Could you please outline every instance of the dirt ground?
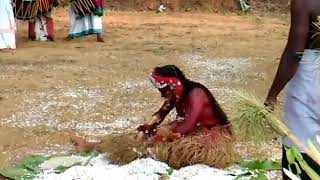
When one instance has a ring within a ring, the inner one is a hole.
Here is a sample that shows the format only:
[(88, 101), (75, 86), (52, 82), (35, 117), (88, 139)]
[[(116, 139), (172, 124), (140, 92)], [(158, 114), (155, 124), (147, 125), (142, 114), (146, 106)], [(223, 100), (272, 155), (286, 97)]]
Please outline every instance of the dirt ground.
[(152, 68), (159, 65), (176, 64), (184, 71), (187, 76), (206, 85), (227, 112), (236, 90), (246, 90), (264, 98), (274, 75), (278, 61), (286, 40), (288, 28), (288, 17), (279, 15), (266, 15), (262, 17), (254, 15), (240, 16), (231, 14), (225, 15), (200, 13), (159, 13), (109, 12), (104, 19), (105, 35), (105, 43), (95, 42), (95, 36), (82, 38), (69, 42), (62, 40), (68, 34), (69, 22), (67, 10), (60, 10), (55, 11), (56, 35), (56, 42), (31, 42), (27, 40), (27, 24), (23, 22), (18, 22), (17, 49), (14, 53), (0, 52), (0, 167), (4, 167), (27, 154), (69, 151), (73, 149), (69, 141), (70, 131), (74, 130), (91, 137), (96, 137), (108, 134), (132, 130), (141, 123), (147, 121), (162, 103), (157, 90), (152, 87), (148, 80), (148, 76)]
[[(165, 6), (168, 11), (181, 11), (214, 12), (221, 12), (219, 13), (228, 12), (236, 12), (240, 10), (240, 4), (239, 0), (147, 0), (149, 1), (141, 0), (105, 0), (107, 9), (114, 10), (149, 11), (154, 11), (158, 10), (158, 9), (161, 4)], [(288, 12), (290, 0), (245, 0), (246, 3), (251, 5), (254, 12), (258, 13), (265, 12)], [(67, 4), (66, 0), (63, 0), (65, 4)]]

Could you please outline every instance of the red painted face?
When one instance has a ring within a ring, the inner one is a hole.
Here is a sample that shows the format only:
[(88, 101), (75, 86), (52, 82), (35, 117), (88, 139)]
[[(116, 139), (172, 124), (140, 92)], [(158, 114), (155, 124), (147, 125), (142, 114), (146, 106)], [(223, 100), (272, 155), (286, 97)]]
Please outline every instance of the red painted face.
[(150, 74), (150, 79), (156, 88), (158, 88), (161, 93), (161, 96), (164, 97), (172, 97), (172, 93), (178, 99), (180, 99), (183, 95), (184, 88), (180, 80), (174, 77), (163, 77), (159, 75), (153, 71), (151, 75)]

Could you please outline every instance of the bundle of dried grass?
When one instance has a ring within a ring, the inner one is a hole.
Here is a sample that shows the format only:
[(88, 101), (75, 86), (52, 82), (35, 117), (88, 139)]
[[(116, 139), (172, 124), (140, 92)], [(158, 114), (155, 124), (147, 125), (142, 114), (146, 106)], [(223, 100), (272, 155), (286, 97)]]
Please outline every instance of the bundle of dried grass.
[(240, 156), (235, 152), (234, 143), (234, 139), (230, 136), (230, 132), (223, 127), (219, 127), (211, 129), (212, 130), (195, 135), (184, 137), (176, 140), (172, 142), (168, 142), (159, 144), (150, 149), (150, 153), (158, 159), (167, 163), (171, 166), (175, 168), (179, 168), (184, 167), (189, 165), (200, 164), (205, 164), (209, 166), (220, 168), (224, 168), (238, 161)]
[[(234, 148), (234, 140), (230, 135), (230, 131), (225, 127), (218, 127), (198, 134), (177, 139), (172, 142), (164, 142), (159, 144), (155, 144), (151, 141), (141, 141), (137, 139), (137, 134), (133, 133), (129, 134), (125, 134), (109, 135), (103, 138), (102, 142), (96, 147), (99, 152), (108, 153), (112, 162), (119, 164), (126, 164), (138, 158), (149, 157), (155, 158), (167, 163), (175, 168), (179, 168), (190, 165), (199, 164), (204, 164), (215, 167), (222, 168), (226, 167), (238, 161), (239, 157)], [(166, 132), (166, 136), (171, 134), (163, 128), (161, 132)]]
[(242, 93), (238, 93), (233, 104), (232, 111), (231, 123), (237, 135), (248, 140), (251, 140), (259, 143), (264, 142), (273, 138), (277, 135), (285, 136), (289, 134), (289, 129), (284, 125), (282, 121), (267, 108), (264, 105), (261, 100), (256, 97), (252, 95)]
[(120, 164), (126, 164), (136, 159), (140, 158), (145, 157), (148, 155), (148, 151), (146, 143), (142, 142), (137, 139), (135, 134), (132, 133), (128, 134), (119, 134), (104, 136), (100, 144), (96, 147), (97, 151), (105, 153), (105, 152), (109, 154), (109, 158), (115, 163)]
[(234, 129), (240, 136), (245, 137), (256, 142), (260, 142), (265, 140), (270, 137), (270, 133), (276, 134), (290, 138), (293, 142), (305, 152), (316, 162), (320, 165), (320, 157), (315, 150), (309, 147), (294, 135), (284, 123), (278, 118), (273, 114), (272, 114), (270, 110), (265, 107), (261, 100), (252, 95), (242, 93), (238, 93), (232, 109), (234, 114), (231, 120)]

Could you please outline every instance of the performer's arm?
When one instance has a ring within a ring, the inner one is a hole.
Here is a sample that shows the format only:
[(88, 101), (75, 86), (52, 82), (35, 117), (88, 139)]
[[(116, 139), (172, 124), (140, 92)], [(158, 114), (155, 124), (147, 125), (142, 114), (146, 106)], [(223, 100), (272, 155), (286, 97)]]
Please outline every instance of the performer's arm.
[(272, 110), (277, 100), (277, 97), (282, 90), (295, 74), (299, 65), (302, 55), (301, 53), (304, 52), (308, 35), (309, 27), (309, 14), (308, 5), (307, 1), (303, 0), (292, 0), (291, 9), (291, 25), (287, 44), (282, 56), (280, 62), (276, 75), (270, 90), (267, 97), (266, 104), (270, 106)]
[(147, 134), (152, 135), (156, 133), (156, 131), (157, 127), (161, 124), (169, 112), (174, 108), (175, 104), (175, 100), (172, 98), (167, 98), (164, 103), (160, 109), (155, 113), (153, 115), (153, 120), (152, 124), (146, 124), (142, 125), (137, 128), (138, 131), (142, 131)]
[(161, 107), (157, 112), (153, 114), (154, 121), (153, 124), (155, 124), (157, 126), (161, 124), (165, 118), (175, 106), (175, 99), (173, 98), (168, 98), (170, 99), (166, 99), (164, 103)]

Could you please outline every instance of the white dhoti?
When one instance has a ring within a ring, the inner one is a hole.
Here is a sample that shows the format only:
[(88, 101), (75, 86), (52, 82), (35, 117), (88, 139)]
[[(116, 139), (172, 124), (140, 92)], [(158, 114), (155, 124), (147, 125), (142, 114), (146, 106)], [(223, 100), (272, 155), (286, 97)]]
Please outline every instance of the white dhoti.
[(70, 15), (71, 27), (70, 29), (69, 36), (73, 37), (77, 37), (84, 36), (92, 34), (99, 34), (103, 32), (103, 20), (102, 16), (98, 16), (93, 14), (93, 13), (88, 14), (83, 17), (79, 17), (75, 12), (72, 6), (70, 6), (70, 11), (69, 9)]
[(46, 18), (42, 15), (41, 15), (35, 19), (35, 28), (36, 40), (45, 41), (47, 40), (48, 33), (46, 23)]
[[(285, 106), (285, 121), (288, 126), (296, 136), (306, 144), (310, 140), (319, 146), (320, 145), (316, 138), (317, 135), (320, 135), (320, 51), (316, 50), (305, 50), (302, 59), (298, 68), (297, 72), (293, 78), (288, 84), (287, 89), (287, 98)], [(292, 146), (296, 147), (292, 141), (285, 137), (283, 141), (284, 145), (292, 147)]]
[(16, 47), (15, 37), (16, 27), (14, 15), (11, 2), (10, 0), (0, 0), (0, 49), (15, 49)]

